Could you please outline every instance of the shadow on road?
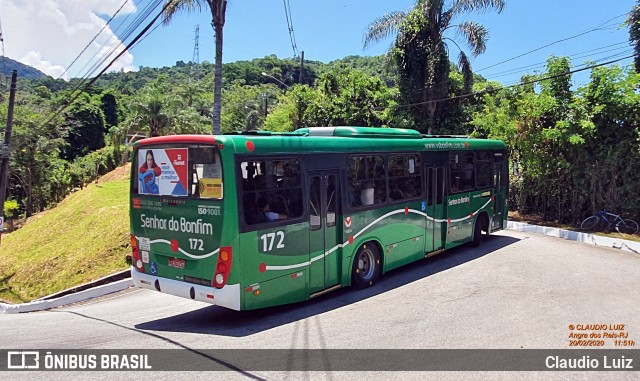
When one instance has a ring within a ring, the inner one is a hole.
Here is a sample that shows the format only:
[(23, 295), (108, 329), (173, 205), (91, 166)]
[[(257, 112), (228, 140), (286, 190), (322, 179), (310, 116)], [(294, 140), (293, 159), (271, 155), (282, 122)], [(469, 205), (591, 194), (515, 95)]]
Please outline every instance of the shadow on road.
[(235, 311), (216, 306), (207, 307), (181, 314), (136, 325), (135, 329), (158, 331), (200, 333), (236, 337), (243, 337), (330, 311), (386, 292), (479, 258), (519, 241), (519, 239), (507, 236), (493, 236), (479, 247), (473, 248), (466, 245), (450, 250), (431, 258), (416, 262), (384, 274), (373, 287), (362, 290), (357, 290), (350, 287), (338, 290), (308, 301), (292, 304), (250, 311)]

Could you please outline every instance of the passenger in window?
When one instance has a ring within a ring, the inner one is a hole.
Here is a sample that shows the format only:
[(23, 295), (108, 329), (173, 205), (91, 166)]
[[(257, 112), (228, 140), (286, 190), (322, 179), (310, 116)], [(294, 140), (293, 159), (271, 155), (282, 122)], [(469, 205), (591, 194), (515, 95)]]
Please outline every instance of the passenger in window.
[(405, 197), (398, 184), (399, 180), (392, 182), (392, 188), (390, 191), (390, 198), (393, 200), (400, 200), (404, 198)]
[(299, 177), (297, 172), (291, 165), (287, 163), (284, 167), (284, 178), (283, 185), (284, 187), (288, 187), (297, 186), (298, 184), (298, 177)]
[(375, 193), (374, 186), (373, 182), (369, 181), (362, 183), (363, 188), (360, 195), (361, 202), (362, 200), (362, 205), (372, 205), (374, 202), (374, 195)]
[(466, 162), (465, 163), (463, 169), (464, 170), (465, 180), (469, 182), (470, 183), (473, 176), (473, 174), (474, 166), (472, 161), (468, 161)]
[(257, 212), (256, 223), (262, 222), (273, 221), (281, 219), (287, 219), (287, 215), (271, 211), (269, 202), (264, 198), (260, 197), (256, 202)]
[(459, 187), (460, 181), (460, 177), (457, 177), (457, 176), (451, 179), (451, 192), (454, 193), (459, 192), (460, 190), (460, 185)]
[(288, 210), (287, 217), (299, 217), (302, 213), (302, 196), (300, 188), (294, 188), (292, 189), (288, 189), (283, 192), (283, 197), (288, 203)]
[[(243, 200), (244, 213), (245, 217), (245, 221), (249, 224), (254, 224), (260, 222), (255, 219), (259, 217), (257, 212), (255, 199), (253, 193), (249, 193), (244, 195)], [(261, 215), (265, 220), (261, 222), (266, 222), (266, 217), (267, 216)]]
[(266, 180), (266, 176), (264, 175), (258, 175), (251, 179), (251, 182), (255, 188), (253, 189), (262, 190), (260, 189), (265, 189), (267, 181)]
[(348, 187), (347, 197), (347, 201), (349, 205), (353, 207), (360, 206), (361, 204), (360, 196), (359, 196), (357, 191), (355, 190), (355, 186), (351, 183)]
[(275, 167), (274, 173), (276, 177), (283, 177), (285, 173), (284, 167), (285, 163), (281, 161), (277, 161), (273, 163)]

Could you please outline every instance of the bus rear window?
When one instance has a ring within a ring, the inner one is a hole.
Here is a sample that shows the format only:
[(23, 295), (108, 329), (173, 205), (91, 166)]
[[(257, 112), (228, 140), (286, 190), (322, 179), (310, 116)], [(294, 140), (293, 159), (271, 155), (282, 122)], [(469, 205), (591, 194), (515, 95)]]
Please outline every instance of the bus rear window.
[(141, 147), (138, 151), (136, 163), (136, 173), (132, 180), (132, 191), (137, 194), (182, 197), (191, 197), (219, 199), (223, 199), (223, 184), (221, 159), (217, 148), (210, 146), (190, 146), (186, 147)]

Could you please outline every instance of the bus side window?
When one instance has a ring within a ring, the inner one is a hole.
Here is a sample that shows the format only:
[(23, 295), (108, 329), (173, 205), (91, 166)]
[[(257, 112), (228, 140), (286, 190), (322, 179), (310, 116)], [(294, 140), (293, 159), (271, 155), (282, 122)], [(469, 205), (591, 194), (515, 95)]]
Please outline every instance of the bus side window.
[(417, 155), (408, 155), (389, 155), (389, 196), (392, 201), (411, 199), (421, 196), (422, 192), (422, 168), (420, 162), (420, 157)]
[(331, 227), (336, 225), (337, 201), (338, 196), (337, 187), (337, 179), (335, 175), (328, 175), (327, 194), (327, 217), (326, 226)]
[(452, 193), (467, 191), (471, 190), (475, 188), (475, 179), (474, 152), (451, 152), (449, 161), (450, 171), (450, 188)]
[(444, 191), (444, 186), (445, 182), (444, 177), (444, 168), (438, 167), (436, 170), (436, 204), (441, 204), (443, 203)]
[(426, 187), (427, 185), (427, 204), (428, 206), (433, 205), (433, 175), (433, 168), (429, 167), (427, 170)]
[[(301, 217), (303, 213), (302, 196), (302, 188), (300, 178), (300, 168), (298, 159), (273, 159), (275, 160), (248, 161), (240, 163), (240, 177), (242, 181), (244, 219), (246, 224), (251, 225), (274, 221)], [(261, 215), (265, 215), (269, 218), (264, 219)]]
[(493, 179), (492, 177), (491, 152), (485, 151), (478, 151), (476, 159), (476, 186), (479, 188), (488, 188), (493, 184), (491, 184)]
[(385, 161), (382, 156), (374, 155), (369, 156), (363, 156), (349, 157), (347, 160), (347, 179), (349, 186), (347, 195), (349, 204), (351, 206), (382, 204), (386, 201), (387, 188), (386, 190)]
[(311, 176), (309, 184), (309, 221), (311, 230), (315, 230), (320, 229), (321, 225), (321, 203), (320, 205), (321, 178), (318, 176)]
[(212, 147), (208, 147), (200, 146), (201, 147), (190, 148), (189, 155), (189, 167), (191, 175), (191, 195), (195, 197), (221, 199), (223, 198), (223, 184), (222, 165), (219, 152)]

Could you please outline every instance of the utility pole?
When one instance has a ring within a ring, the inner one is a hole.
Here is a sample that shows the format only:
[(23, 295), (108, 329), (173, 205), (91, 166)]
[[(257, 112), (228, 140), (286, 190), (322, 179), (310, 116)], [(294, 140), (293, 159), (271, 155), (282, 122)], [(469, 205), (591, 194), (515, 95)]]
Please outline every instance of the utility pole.
[(304, 51), (301, 51), (300, 70), (299, 79), (299, 83), (302, 84), (303, 84), (304, 74)]
[(9, 148), (10, 144), (13, 120), (14, 103), (16, 90), (17, 76), (17, 70), (12, 70), (12, 79), (11, 83), (7, 117), (7, 125), (6, 125), (4, 141), (1, 150), (2, 163), (0, 169), (0, 223), (0, 243), (3, 229), (4, 217), (4, 205), (7, 186), (9, 167)]
[(264, 116), (266, 120), (268, 113), (268, 95), (269, 94), (265, 93), (260, 94), (262, 95), (264, 102)]

